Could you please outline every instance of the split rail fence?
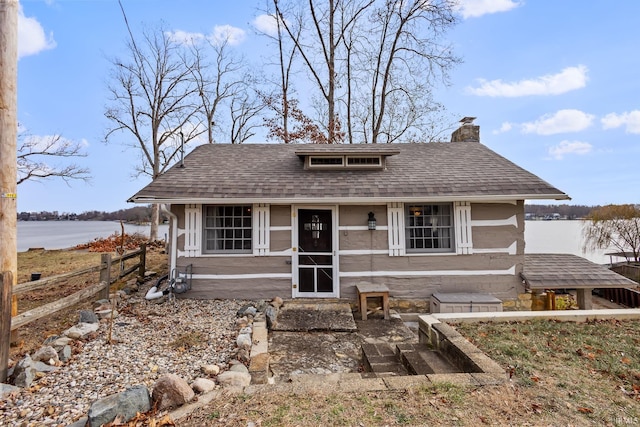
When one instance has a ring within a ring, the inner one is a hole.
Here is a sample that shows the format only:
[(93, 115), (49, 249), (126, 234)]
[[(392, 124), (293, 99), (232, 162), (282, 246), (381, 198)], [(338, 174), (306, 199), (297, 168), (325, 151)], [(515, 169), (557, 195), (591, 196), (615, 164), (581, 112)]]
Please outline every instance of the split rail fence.
[[(142, 244), (138, 250), (112, 259), (111, 254), (102, 254), (100, 265), (39, 280), (19, 284), (12, 288), (14, 274), (10, 271), (0, 272), (0, 382), (5, 382), (7, 377), (9, 354), (9, 346), (11, 339), (11, 331), (58, 311), (72, 306), (99, 293), (101, 298), (109, 298), (109, 286), (117, 280), (137, 270), (140, 277), (144, 277), (146, 266), (146, 245)], [(99, 283), (92, 285), (73, 294), (33, 309), (11, 317), (11, 304), (12, 296), (22, 294), (49, 286), (63, 280), (99, 271)], [(116, 278), (111, 279), (111, 266), (119, 261), (119, 270)], [(134, 258), (138, 258), (137, 263), (129, 267), (125, 267), (125, 261)]]
[[(90, 273), (99, 272), (99, 279), (98, 283), (87, 287), (75, 293), (12, 317), (11, 322), (11, 331), (63, 309), (70, 307), (97, 294), (102, 298), (108, 299), (110, 285), (119, 279), (137, 270), (140, 277), (144, 277), (146, 265), (146, 245), (142, 244), (136, 251), (113, 258), (110, 254), (101, 254), (101, 264), (76, 271), (16, 285), (13, 290), (13, 295), (18, 295), (37, 290), (47, 286), (51, 286), (60, 281)], [(111, 268), (116, 263), (120, 263), (117, 277), (111, 278)], [(138, 257), (137, 263), (125, 268), (125, 261)]]

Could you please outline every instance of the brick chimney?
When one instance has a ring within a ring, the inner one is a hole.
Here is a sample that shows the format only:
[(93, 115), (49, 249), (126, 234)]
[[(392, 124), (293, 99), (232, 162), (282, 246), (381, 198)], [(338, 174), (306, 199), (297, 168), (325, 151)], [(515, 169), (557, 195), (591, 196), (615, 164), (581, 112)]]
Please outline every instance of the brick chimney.
[(451, 138), (451, 142), (480, 142), (480, 126), (474, 125), (473, 122), (477, 117), (465, 117), (460, 120), (461, 126), (452, 133)]

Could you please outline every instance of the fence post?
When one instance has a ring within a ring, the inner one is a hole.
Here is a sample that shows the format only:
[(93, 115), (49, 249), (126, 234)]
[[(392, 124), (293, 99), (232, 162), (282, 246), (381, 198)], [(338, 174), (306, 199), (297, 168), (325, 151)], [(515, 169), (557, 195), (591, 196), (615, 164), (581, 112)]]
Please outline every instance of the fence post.
[(99, 281), (106, 283), (105, 289), (100, 292), (100, 298), (105, 299), (109, 299), (109, 295), (111, 280), (110, 282), (111, 260), (111, 255), (107, 253), (106, 254), (102, 253), (101, 256), (101, 265)]
[(13, 275), (10, 270), (5, 272), (0, 272), (0, 383), (5, 383), (7, 378), (9, 355), (9, 351), (11, 340), (11, 319)]
[(139, 279), (140, 277), (140, 282), (144, 280), (146, 269), (146, 247), (147, 247), (146, 243), (143, 243), (140, 247), (139, 269), (138, 273)]

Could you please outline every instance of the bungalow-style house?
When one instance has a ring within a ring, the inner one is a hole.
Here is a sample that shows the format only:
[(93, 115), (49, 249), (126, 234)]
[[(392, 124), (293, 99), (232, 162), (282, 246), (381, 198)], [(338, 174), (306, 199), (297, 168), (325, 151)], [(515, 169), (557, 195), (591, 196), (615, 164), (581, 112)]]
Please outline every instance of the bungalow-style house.
[(511, 301), (524, 289), (521, 276), (524, 262), (524, 200), (529, 199), (569, 199), (566, 194), (479, 143), (479, 128), (468, 121), (453, 133), (451, 142), (372, 145), (258, 144), (211, 144), (198, 146), (184, 158), (183, 165), (176, 165), (131, 197), (130, 202), (164, 204), (170, 219), (170, 270), (192, 266), (192, 289), (184, 296), (192, 298), (226, 298), (267, 299), (276, 296), (287, 298), (356, 298), (356, 283), (385, 284), (393, 300), (429, 299), (434, 292), (480, 292)]

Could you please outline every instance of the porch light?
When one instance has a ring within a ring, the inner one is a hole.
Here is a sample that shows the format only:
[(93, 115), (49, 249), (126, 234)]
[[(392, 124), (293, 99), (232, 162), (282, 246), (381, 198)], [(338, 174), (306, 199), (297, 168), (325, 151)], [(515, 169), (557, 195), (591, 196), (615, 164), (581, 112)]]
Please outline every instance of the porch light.
[(373, 212), (369, 212), (368, 215), (368, 230), (376, 230), (376, 219)]

